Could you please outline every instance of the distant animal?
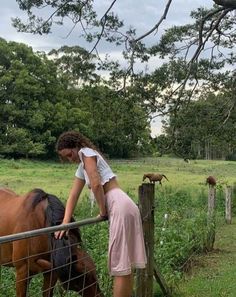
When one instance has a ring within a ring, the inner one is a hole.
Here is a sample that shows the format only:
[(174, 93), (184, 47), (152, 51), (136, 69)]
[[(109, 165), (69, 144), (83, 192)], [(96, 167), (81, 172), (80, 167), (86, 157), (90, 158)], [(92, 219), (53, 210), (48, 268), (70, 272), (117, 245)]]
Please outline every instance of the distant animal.
[(206, 184), (208, 184), (210, 188), (211, 185), (212, 187), (216, 186), (216, 181), (215, 177), (211, 176), (208, 176), (206, 179)]
[[(26, 239), (0, 244), (0, 265), (15, 267), (16, 271), (16, 297), (26, 297), (29, 283), (34, 275), (43, 272), (43, 280), (42, 297), (53, 297), (53, 290), (58, 279), (60, 280), (64, 289), (72, 290), (78, 292), (81, 296), (88, 297), (103, 297), (99, 287), (94, 263), (91, 258), (81, 246), (82, 244), (79, 229), (75, 228), (69, 231), (67, 237), (60, 239), (55, 239), (54, 234), (50, 235), (41, 235)], [(64, 207), (61, 201), (55, 196), (47, 193), (40, 189), (35, 189), (24, 195), (20, 196), (11, 190), (3, 188), (0, 191), (0, 216), (1, 220), (0, 229), (0, 236), (4, 236), (21, 232), (57, 225), (61, 223), (64, 216)]]
[(169, 181), (167, 177), (163, 174), (160, 174), (156, 173), (158, 174), (152, 173), (147, 173), (143, 175), (143, 181), (147, 178), (149, 179), (150, 183), (160, 182), (159, 183), (161, 186), (162, 184), (162, 182), (161, 182), (163, 178), (163, 177), (168, 181)]
[(184, 158), (184, 162), (189, 163), (190, 163), (190, 160), (188, 158)]

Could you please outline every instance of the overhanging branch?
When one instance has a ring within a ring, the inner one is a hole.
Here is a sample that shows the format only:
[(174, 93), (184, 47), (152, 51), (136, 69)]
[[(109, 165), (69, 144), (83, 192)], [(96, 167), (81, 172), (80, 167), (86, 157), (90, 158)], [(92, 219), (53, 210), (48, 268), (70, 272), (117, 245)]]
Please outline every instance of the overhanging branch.
[(217, 5), (222, 6), (225, 8), (231, 8), (236, 9), (236, 0), (213, 0)]
[(158, 23), (150, 30), (144, 34), (133, 41), (135, 43), (143, 39), (152, 33), (159, 28), (160, 24), (164, 21), (162, 20), (165, 20), (170, 6), (172, 1), (173, 0), (169, 0), (167, 4), (163, 15), (160, 19)]

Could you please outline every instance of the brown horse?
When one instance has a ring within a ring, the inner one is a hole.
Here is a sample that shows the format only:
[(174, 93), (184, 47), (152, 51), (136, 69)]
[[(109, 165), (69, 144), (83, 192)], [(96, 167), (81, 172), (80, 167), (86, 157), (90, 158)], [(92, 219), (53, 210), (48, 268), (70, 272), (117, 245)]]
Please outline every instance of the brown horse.
[(216, 178), (212, 176), (208, 176), (206, 179), (206, 184), (210, 185), (208, 186), (211, 187), (217, 186), (216, 185)]
[(163, 177), (167, 180), (168, 180), (166, 176), (163, 174), (147, 173), (148, 174), (144, 174), (143, 177), (143, 182), (147, 177), (151, 183), (159, 182), (160, 184), (161, 185), (162, 185), (161, 181), (163, 178)]
[[(41, 235), (27, 239), (19, 240), (7, 243), (0, 244), (0, 265), (16, 267), (16, 297), (26, 297), (29, 283), (33, 275), (43, 272), (43, 297), (53, 297), (53, 290), (58, 278), (65, 289), (76, 291), (84, 297), (103, 297), (98, 284), (95, 265), (90, 257), (81, 247), (81, 240), (78, 228), (68, 231), (68, 238), (58, 239), (56, 240), (53, 235)], [(0, 229), (0, 236), (3, 236), (56, 225), (61, 223), (64, 215), (64, 206), (56, 196), (46, 193), (42, 190), (36, 189), (23, 196), (19, 196), (9, 189), (0, 189), (0, 216), (1, 220)]]

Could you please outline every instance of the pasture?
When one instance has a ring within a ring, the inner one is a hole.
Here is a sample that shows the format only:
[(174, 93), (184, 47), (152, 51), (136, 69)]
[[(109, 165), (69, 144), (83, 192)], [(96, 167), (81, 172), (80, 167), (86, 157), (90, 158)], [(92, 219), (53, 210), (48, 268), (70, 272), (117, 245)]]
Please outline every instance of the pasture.
[[(170, 186), (174, 188), (189, 190), (191, 193), (204, 186), (206, 177), (212, 175), (216, 177), (218, 184), (231, 184), (236, 182), (236, 167), (234, 162), (226, 161), (213, 161), (197, 160), (193, 161), (189, 164), (180, 159), (168, 158), (146, 158), (135, 160), (111, 160), (110, 163), (114, 171), (118, 176), (119, 183), (123, 189), (137, 196), (137, 188), (142, 182), (143, 174), (147, 172), (155, 172), (165, 174), (171, 182), (164, 181), (164, 187)], [(72, 182), (76, 166), (73, 164), (62, 164), (59, 162), (46, 162), (22, 160), (8, 160), (2, 159), (0, 162), (0, 185), (9, 187), (18, 193), (21, 194), (33, 188), (43, 188), (44, 190), (59, 196), (62, 200), (66, 200), (67, 194)]]
[[(188, 260), (191, 255), (203, 252), (206, 230), (206, 213), (208, 188), (205, 184), (206, 176), (213, 175), (217, 180), (217, 225), (222, 226), (224, 219), (224, 186), (236, 183), (236, 167), (234, 162), (224, 161), (212, 161), (198, 160), (187, 163), (180, 159), (161, 157), (163, 158), (146, 158), (135, 160), (111, 160), (110, 163), (114, 171), (118, 176), (119, 185), (137, 202), (138, 197), (138, 186), (142, 184), (142, 178), (144, 173), (152, 172), (165, 174), (170, 181), (164, 180), (162, 186), (155, 184), (155, 259), (168, 283), (173, 287), (179, 282), (188, 266)], [(0, 164), (0, 186), (10, 188), (19, 194), (23, 194), (35, 188), (40, 188), (59, 197), (65, 203), (72, 181), (76, 167), (76, 165), (57, 162), (45, 162), (25, 160), (9, 160), (1, 159)], [(111, 283), (107, 273), (106, 260), (108, 228), (106, 222), (82, 229), (82, 235), (89, 252), (96, 263), (101, 284), (105, 292), (109, 292)], [(96, 206), (91, 212), (89, 200), (89, 193), (86, 188), (81, 196), (75, 215), (76, 220), (97, 216)], [(13, 283), (13, 276), (8, 276), (8, 271), (4, 268), (1, 277), (2, 283), (4, 278)], [(38, 279), (32, 285), (32, 290), (38, 290)], [(14, 288), (11, 292), (5, 291), (3, 296), (13, 296)], [(158, 286), (156, 286), (156, 296), (160, 296)]]

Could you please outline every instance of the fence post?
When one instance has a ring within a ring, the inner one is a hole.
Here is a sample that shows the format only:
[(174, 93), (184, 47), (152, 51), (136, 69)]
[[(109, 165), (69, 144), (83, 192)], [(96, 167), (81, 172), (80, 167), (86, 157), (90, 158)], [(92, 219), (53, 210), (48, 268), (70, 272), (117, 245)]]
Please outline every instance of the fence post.
[(154, 195), (155, 185), (150, 183), (146, 183), (139, 186), (139, 207), (143, 224), (143, 228), (145, 244), (147, 256), (147, 265), (146, 269), (138, 269), (137, 274), (136, 297), (149, 297), (153, 296), (153, 286), (154, 264)]
[(225, 199), (225, 219), (227, 224), (231, 224), (232, 220), (232, 208), (231, 210), (232, 206), (232, 190), (231, 186), (226, 186)]
[(209, 187), (208, 200), (208, 204), (207, 223), (208, 231), (207, 238), (206, 247), (208, 251), (211, 251), (213, 248), (215, 240), (215, 203), (216, 191), (214, 186), (210, 185)]

